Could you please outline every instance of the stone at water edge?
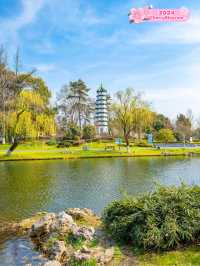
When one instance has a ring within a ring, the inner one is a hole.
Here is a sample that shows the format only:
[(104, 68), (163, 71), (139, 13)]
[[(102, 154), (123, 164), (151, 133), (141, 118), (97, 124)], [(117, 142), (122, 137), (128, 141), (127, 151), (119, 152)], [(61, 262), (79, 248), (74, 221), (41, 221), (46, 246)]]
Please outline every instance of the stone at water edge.
[(80, 251), (78, 251), (74, 253), (74, 257), (75, 261), (80, 262), (87, 261), (91, 259), (93, 257), (89, 254), (83, 253)]
[(75, 219), (83, 219), (88, 217), (86, 216), (96, 216), (92, 211), (92, 210), (86, 208), (82, 209), (78, 208), (68, 208), (65, 212), (70, 215)]
[(55, 261), (51, 261), (47, 262), (41, 266), (61, 266), (61, 262), (60, 264), (59, 262), (54, 260)]
[(57, 217), (58, 221), (62, 222), (60, 223), (64, 223), (73, 224), (74, 222), (74, 221), (71, 215), (69, 215), (65, 212), (63, 211), (59, 213), (58, 213)]
[(30, 231), (30, 237), (40, 237), (42, 235), (49, 233), (51, 229), (52, 224), (55, 222), (56, 217), (55, 213), (49, 213), (44, 216), (38, 221), (32, 225), (32, 227)]
[(106, 249), (102, 247), (98, 247), (89, 249), (84, 247), (82, 249), (75, 252), (74, 252), (73, 256), (76, 262), (85, 262), (91, 259), (95, 259), (97, 261), (98, 265), (106, 265), (113, 260), (114, 256), (114, 247), (113, 247)]
[(68, 256), (67, 255), (67, 251), (66, 249), (65, 242), (63, 241), (55, 241), (52, 246), (48, 251), (48, 254), (47, 254), (50, 259), (58, 261), (62, 261), (64, 257)]
[(95, 231), (96, 230), (92, 227), (87, 227), (83, 226), (81, 227), (80, 227), (76, 229), (73, 231), (73, 235), (76, 237), (82, 237), (86, 240), (90, 240), (89, 241), (93, 240)]
[(55, 222), (53, 223), (51, 227), (51, 231), (59, 231), (61, 233), (67, 233), (71, 228), (76, 226), (76, 225), (72, 217), (73, 216), (71, 216), (67, 214), (63, 211), (64, 212), (61, 212), (57, 215), (56, 216)]

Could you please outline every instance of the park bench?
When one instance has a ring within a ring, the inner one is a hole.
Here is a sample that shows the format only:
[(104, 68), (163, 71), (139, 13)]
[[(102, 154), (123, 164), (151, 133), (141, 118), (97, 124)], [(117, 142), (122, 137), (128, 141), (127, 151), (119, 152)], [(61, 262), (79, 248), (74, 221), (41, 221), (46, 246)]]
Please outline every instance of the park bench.
[(105, 151), (115, 151), (115, 146), (113, 145), (107, 145), (109, 146), (105, 146)]

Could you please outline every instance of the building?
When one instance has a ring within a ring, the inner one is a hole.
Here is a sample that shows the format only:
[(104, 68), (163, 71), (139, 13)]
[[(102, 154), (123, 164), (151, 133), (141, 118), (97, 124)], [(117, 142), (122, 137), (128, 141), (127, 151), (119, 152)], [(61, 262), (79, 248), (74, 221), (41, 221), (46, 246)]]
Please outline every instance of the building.
[(100, 136), (108, 134), (108, 94), (106, 89), (101, 85), (99, 89), (97, 91), (96, 106), (95, 123), (97, 128), (97, 132)]

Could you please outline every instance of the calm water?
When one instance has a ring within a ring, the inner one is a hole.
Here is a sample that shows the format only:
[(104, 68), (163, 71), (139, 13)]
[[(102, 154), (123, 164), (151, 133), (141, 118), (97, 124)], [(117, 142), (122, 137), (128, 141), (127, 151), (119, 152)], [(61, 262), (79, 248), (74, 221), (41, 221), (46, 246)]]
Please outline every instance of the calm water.
[[(126, 191), (131, 194), (136, 195), (142, 192), (152, 190), (157, 182), (167, 185), (178, 184), (183, 181), (189, 184), (200, 184), (200, 158), (188, 158), (184, 157), (151, 158), (147, 158), (99, 159), (60, 161), (41, 161), (19, 162), (0, 162), (0, 219), (5, 221), (18, 220), (29, 216), (39, 211), (59, 211), (69, 207), (87, 207), (93, 209), (96, 213), (100, 214), (103, 209), (110, 201), (121, 197), (121, 192)], [(14, 239), (7, 241), (0, 239), (0, 265), (24, 265), (24, 252), (34, 262), (37, 258), (37, 254), (30, 252), (30, 247), (25, 238), (20, 240)]]

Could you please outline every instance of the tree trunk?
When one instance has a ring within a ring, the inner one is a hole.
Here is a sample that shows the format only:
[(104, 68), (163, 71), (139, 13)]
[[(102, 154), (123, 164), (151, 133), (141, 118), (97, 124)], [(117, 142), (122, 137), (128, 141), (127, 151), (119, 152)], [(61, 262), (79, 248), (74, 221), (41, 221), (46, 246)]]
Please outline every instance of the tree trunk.
[(10, 156), (12, 152), (16, 149), (19, 143), (19, 142), (16, 137), (15, 139), (14, 137), (14, 141), (10, 148), (8, 150), (6, 154), (8, 156)]
[(127, 148), (129, 145), (129, 139), (128, 135), (125, 135), (125, 140)]

